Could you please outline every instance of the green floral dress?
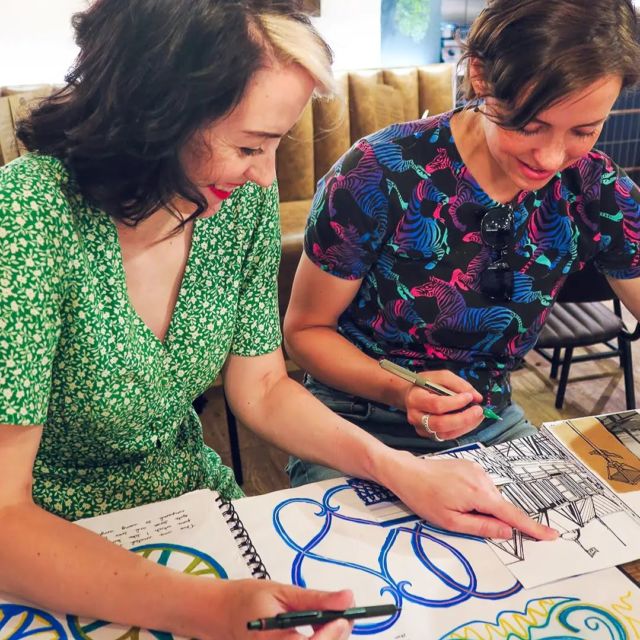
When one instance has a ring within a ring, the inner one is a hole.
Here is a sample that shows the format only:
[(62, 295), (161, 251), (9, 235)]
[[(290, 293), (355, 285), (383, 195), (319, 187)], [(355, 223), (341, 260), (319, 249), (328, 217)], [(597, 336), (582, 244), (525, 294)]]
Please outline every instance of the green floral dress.
[(218, 455), (204, 445), (201, 424), (191, 406), (193, 399), (213, 383), (229, 353), (250, 357), (271, 352), (281, 344), (276, 282), (280, 251), (277, 187), (263, 189), (252, 183), (236, 190), (213, 217), (195, 221), (192, 246), (174, 313), (164, 342), (159, 341), (137, 314), (129, 301), (117, 233), (112, 219), (86, 202), (62, 163), (53, 157), (28, 155), (0, 169), (0, 424), (44, 426), (42, 439), (34, 467), (34, 498), (44, 509), (71, 520), (172, 497), (201, 487), (213, 488), (229, 499), (242, 496), (230, 469), (222, 465)]

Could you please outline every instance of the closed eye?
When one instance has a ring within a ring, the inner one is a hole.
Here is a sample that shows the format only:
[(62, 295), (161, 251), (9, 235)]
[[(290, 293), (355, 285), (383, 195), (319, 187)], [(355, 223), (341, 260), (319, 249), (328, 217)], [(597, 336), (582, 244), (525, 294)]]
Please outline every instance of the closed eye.
[(517, 132), (522, 135), (527, 136), (532, 136), (537, 134), (541, 132), (542, 128), (538, 127), (539, 128), (531, 129), (518, 129)]
[(599, 129), (595, 129), (587, 132), (583, 131), (574, 131), (574, 133), (577, 137), (582, 138), (587, 138), (594, 137), (599, 134)]
[(245, 156), (253, 156), (262, 154), (265, 151), (261, 148), (240, 147), (240, 153)]

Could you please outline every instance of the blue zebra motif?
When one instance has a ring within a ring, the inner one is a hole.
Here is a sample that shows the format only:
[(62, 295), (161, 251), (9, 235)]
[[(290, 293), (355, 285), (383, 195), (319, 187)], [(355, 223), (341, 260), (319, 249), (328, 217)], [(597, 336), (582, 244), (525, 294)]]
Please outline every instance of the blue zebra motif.
[[(384, 357), (417, 371), (445, 367), (470, 381), (499, 411), (510, 403), (509, 371), (534, 344), (564, 279), (593, 259), (600, 269), (616, 278), (640, 278), (640, 196), (636, 187), (606, 155), (594, 150), (552, 178), (540, 191), (519, 193), (514, 206), (513, 238), (500, 256), (484, 243), (480, 231), (483, 210), (502, 205), (487, 194), (462, 160), (449, 124), (455, 111), (422, 120), (391, 126), (358, 142), (320, 182), (305, 235), (305, 252), (319, 267), (338, 277), (363, 280), (358, 293), (339, 319), (338, 330), (366, 354), (376, 359)], [(499, 257), (513, 272), (512, 300), (497, 304), (481, 292), (481, 274)]]

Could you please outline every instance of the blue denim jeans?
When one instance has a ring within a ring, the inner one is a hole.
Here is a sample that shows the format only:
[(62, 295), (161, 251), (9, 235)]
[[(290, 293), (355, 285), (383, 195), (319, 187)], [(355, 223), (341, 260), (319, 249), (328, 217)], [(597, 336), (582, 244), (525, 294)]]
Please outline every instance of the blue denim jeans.
[[(419, 455), (440, 452), (453, 447), (479, 442), (487, 446), (534, 434), (537, 430), (525, 417), (522, 409), (517, 404), (509, 404), (501, 413), (502, 421), (486, 419), (474, 430), (457, 439), (440, 442), (418, 436), (413, 426), (407, 422), (405, 412), (338, 391), (323, 384), (306, 375), (304, 382), (306, 388), (328, 407), (341, 416), (364, 429), (372, 435), (393, 448), (407, 450)], [(286, 469), (293, 487), (316, 481), (338, 477), (344, 474), (336, 470), (291, 456)]]

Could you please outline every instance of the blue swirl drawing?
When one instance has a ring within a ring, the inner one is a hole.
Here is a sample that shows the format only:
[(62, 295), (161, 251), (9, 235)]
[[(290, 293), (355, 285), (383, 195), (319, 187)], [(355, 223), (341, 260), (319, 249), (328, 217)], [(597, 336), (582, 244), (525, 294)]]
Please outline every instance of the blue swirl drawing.
[[(382, 527), (382, 523), (362, 518), (348, 516), (340, 512), (340, 507), (331, 503), (337, 493), (352, 489), (348, 484), (334, 486), (326, 491), (321, 502), (307, 498), (294, 498), (286, 500), (277, 505), (273, 513), (273, 524), (276, 532), (288, 547), (294, 551), (290, 578), (292, 583), (301, 586), (306, 586), (303, 569), (307, 559), (359, 571), (380, 582), (380, 594), (388, 594), (396, 606), (401, 607), (404, 601), (432, 608), (451, 607), (471, 599), (500, 600), (521, 591), (522, 586), (516, 581), (506, 589), (495, 591), (483, 591), (478, 586), (478, 578), (472, 565), (457, 548), (436, 535), (445, 532), (423, 521), (389, 529), (377, 560), (377, 566), (367, 566), (358, 563), (327, 557), (314, 550), (329, 535), (335, 519), (372, 527)], [(389, 567), (389, 559), (393, 548), (400, 536), (409, 536), (416, 559), (422, 567), (444, 585), (455, 592), (453, 596), (440, 599), (428, 598), (412, 592), (409, 581), (394, 578)], [(311, 505), (317, 509), (314, 514), (318, 519), (318, 532), (303, 546), (292, 539), (282, 522), (282, 512), (295, 503)], [(463, 582), (432, 562), (424, 547), (426, 542), (443, 547), (462, 567), (465, 577)], [(401, 615), (397, 613), (384, 620), (370, 623), (357, 623), (353, 629), (353, 635), (368, 635), (382, 632), (392, 627)], [(447, 535), (482, 542), (480, 538), (447, 532)]]
[(579, 602), (576, 598), (564, 597), (550, 597), (529, 600), (522, 611), (507, 610), (500, 613), (495, 620), (474, 620), (466, 622), (440, 637), (438, 640), (455, 640), (461, 638), (499, 638), (508, 640), (631, 640), (622, 623), (609, 611), (596, 605)]
[[(379, 595), (384, 595), (399, 607), (409, 603), (433, 609), (454, 607), (468, 601), (498, 601), (506, 599), (522, 590), (521, 584), (516, 581), (500, 590), (482, 590), (473, 562), (451, 542), (452, 538), (465, 539), (485, 544), (481, 538), (445, 531), (421, 521), (390, 527), (378, 521), (347, 515), (335, 500), (337, 493), (353, 489), (347, 483), (328, 488), (320, 500), (303, 497), (287, 499), (277, 504), (273, 512), (273, 525), (277, 534), (294, 553), (290, 573), (291, 583), (306, 587), (305, 567), (310, 561), (357, 571), (367, 576), (368, 581), (379, 581)], [(506, 640), (566, 640), (579, 638), (593, 640), (627, 640), (628, 636), (623, 623), (606, 609), (565, 596), (552, 596), (528, 601), (524, 611), (501, 611), (494, 621), (474, 620), (467, 622), (441, 637), (441, 640), (459, 638), (500, 638)], [(365, 527), (378, 527), (386, 531), (376, 562), (369, 565), (325, 555), (318, 550), (320, 544), (330, 536), (333, 527), (339, 520)], [(391, 559), (394, 547), (402, 537), (408, 540), (419, 567), (429, 574), (430, 578), (447, 588), (447, 597), (433, 598), (415, 592), (410, 581), (393, 575)], [(294, 512), (304, 505), (311, 506), (318, 525), (307, 542), (296, 541), (286, 529), (284, 514), (293, 505)], [(381, 620), (355, 624), (352, 633), (356, 635), (373, 635), (389, 629), (399, 620), (400, 612)], [(436, 563), (428, 549), (437, 546), (446, 551), (446, 557), (453, 560), (444, 569)], [(489, 629), (495, 629), (494, 633), (481, 635)], [(477, 628), (476, 635), (466, 632)]]
[(5, 640), (23, 640), (34, 636), (42, 640), (67, 640), (67, 634), (63, 626), (54, 616), (47, 612), (29, 606), (16, 604), (0, 603), (0, 639)]

